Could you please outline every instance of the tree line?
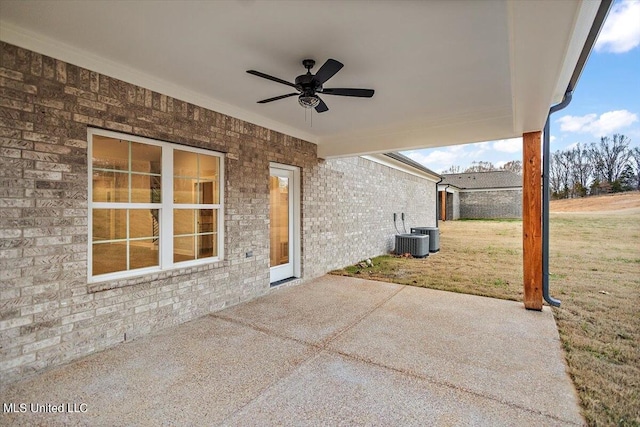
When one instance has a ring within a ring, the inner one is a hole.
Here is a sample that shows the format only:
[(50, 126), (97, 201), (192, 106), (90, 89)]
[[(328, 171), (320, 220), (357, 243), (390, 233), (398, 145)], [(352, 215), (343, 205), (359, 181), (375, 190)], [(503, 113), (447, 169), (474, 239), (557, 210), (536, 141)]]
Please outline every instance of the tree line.
[(574, 148), (556, 151), (551, 156), (549, 180), (552, 198), (561, 199), (635, 190), (640, 190), (640, 147), (630, 148), (630, 138), (620, 134), (614, 134), (612, 138), (602, 136), (599, 142), (586, 145), (577, 144)]
[(519, 160), (512, 160), (497, 168), (492, 162), (484, 161), (473, 161), (469, 167), (465, 169), (459, 166), (453, 165), (441, 173), (445, 174), (473, 173), (478, 172), (503, 171), (509, 171), (518, 174), (522, 174), (522, 162)]
[[(599, 143), (584, 144), (578, 144), (574, 147), (564, 150), (559, 150), (551, 154), (549, 178), (551, 197), (555, 199), (572, 198), (627, 191), (640, 190), (640, 147), (630, 147), (631, 139), (621, 134), (615, 134), (611, 137), (601, 137)], [(522, 162), (518, 160), (513, 160), (500, 167), (496, 167), (490, 162), (482, 161), (472, 162), (471, 166), (465, 169), (454, 165), (445, 170), (443, 174), (469, 173), (507, 170), (518, 174), (522, 174)]]

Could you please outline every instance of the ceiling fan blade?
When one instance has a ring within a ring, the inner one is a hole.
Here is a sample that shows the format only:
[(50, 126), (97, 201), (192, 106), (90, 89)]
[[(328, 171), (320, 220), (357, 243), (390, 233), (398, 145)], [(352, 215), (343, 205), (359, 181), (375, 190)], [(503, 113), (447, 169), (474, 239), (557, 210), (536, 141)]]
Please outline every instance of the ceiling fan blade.
[(322, 90), (322, 94), (336, 95), (340, 96), (361, 97), (371, 98), (374, 94), (374, 90), (370, 89), (364, 89), (342, 88), (326, 88)]
[(318, 96), (319, 101), (320, 101), (318, 105), (315, 108), (316, 112), (319, 113), (325, 112), (329, 110), (329, 109), (322, 99), (321, 100)]
[(268, 75), (264, 73), (254, 70), (247, 70), (246, 72), (250, 74), (270, 80), (276, 82), (290, 86), (296, 88), (295, 84), (286, 81), (276, 77)]
[(266, 103), (278, 100), (289, 97), (299, 95), (299, 93), (295, 92), (297, 93), (292, 93), (275, 97), (270, 98), (259, 101), (256, 103)]
[(344, 65), (338, 61), (333, 59), (328, 59), (322, 66), (315, 75), (315, 80), (322, 84), (328, 80), (336, 74)]

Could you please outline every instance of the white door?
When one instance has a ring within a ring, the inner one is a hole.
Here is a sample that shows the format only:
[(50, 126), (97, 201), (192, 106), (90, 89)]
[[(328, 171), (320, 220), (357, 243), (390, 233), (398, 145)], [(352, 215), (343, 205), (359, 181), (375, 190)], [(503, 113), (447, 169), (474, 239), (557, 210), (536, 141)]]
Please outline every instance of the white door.
[(271, 167), (269, 184), (270, 196), (270, 283), (294, 277), (294, 249), (295, 244), (294, 233), (294, 192), (296, 184), (294, 180), (294, 171), (275, 167)]

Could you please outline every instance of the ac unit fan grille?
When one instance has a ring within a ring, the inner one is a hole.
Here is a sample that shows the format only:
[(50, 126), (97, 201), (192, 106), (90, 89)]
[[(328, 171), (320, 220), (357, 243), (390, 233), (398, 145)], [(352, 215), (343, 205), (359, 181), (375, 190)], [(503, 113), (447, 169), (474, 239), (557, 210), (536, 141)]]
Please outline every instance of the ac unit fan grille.
[(395, 253), (399, 255), (407, 253), (411, 254), (414, 257), (419, 258), (424, 257), (429, 255), (429, 235), (407, 234), (395, 235)]

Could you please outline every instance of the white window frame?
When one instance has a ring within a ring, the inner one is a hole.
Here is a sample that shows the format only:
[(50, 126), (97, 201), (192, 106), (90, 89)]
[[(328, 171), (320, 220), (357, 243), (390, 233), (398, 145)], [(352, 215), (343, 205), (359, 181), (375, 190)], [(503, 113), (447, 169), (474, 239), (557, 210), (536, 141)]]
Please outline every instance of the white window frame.
[[(139, 276), (169, 270), (209, 264), (224, 260), (224, 193), (225, 173), (224, 169), (225, 157), (223, 153), (136, 136), (105, 130), (88, 128), (88, 148), (88, 242), (87, 273), (88, 283), (93, 283)], [(161, 203), (137, 203), (93, 202), (93, 139), (95, 135), (162, 147), (161, 183)], [(93, 209), (159, 209), (159, 266), (149, 267), (110, 273), (94, 276), (92, 271), (93, 259)], [(186, 151), (219, 158), (219, 199), (217, 204), (186, 204), (174, 203), (173, 192), (173, 154), (174, 150)], [(217, 256), (173, 263), (173, 212), (174, 208), (185, 209), (212, 209), (217, 211)]]

